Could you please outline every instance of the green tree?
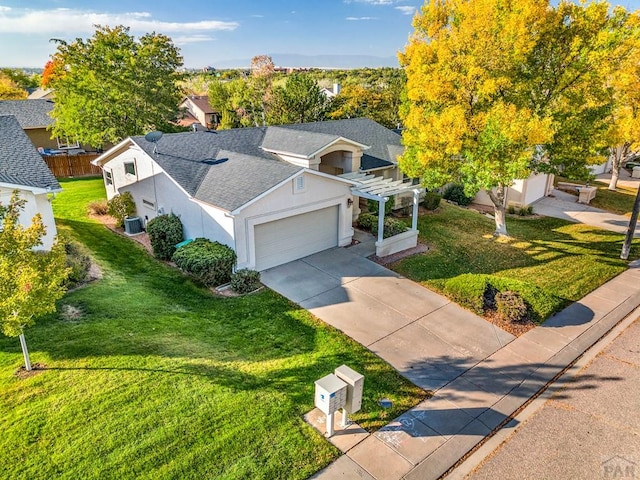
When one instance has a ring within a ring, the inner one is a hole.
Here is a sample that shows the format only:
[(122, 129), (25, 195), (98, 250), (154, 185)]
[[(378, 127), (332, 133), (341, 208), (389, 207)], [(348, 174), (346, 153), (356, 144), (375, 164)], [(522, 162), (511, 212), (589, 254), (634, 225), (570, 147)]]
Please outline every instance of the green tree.
[(65, 257), (64, 244), (56, 242), (50, 252), (36, 250), (42, 243), (41, 239), (46, 234), (45, 227), (39, 214), (34, 217), (30, 226), (24, 228), (19, 222), (20, 211), (24, 208), (25, 200), (19, 198), (16, 190), (7, 205), (0, 204), (0, 285), (0, 320), (3, 333), (8, 336), (19, 336), (23, 352), (26, 370), (32, 370), (23, 330), (34, 323), (36, 318), (48, 313), (55, 311), (55, 303), (64, 293), (63, 283), (69, 271), (65, 268)]
[(114, 143), (132, 135), (138, 135), (153, 129), (165, 130), (169, 123), (177, 117), (179, 101), (182, 95), (177, 83), (182, 75), (177, 71), (182, 65), (182, 58), (170, 38), (161, 34), (145, 34), (137, 39), (130, 35), (128, 27), (118, 26), (114, 28), (98, 25), (95, 34), (86, 41), (79, 38), (71, 43), (60, 40), (53, 40), (59, 45), (53, 59), (54, 64), (59, 65), (58, 73), (50, 78), (48, 86), (56, 90), (56, 100), (52, 115), (55, 121), (52, 131), (54, 136), (71, 138), (95, 146), (101, 146), (108, 142)]
[(269, 103), (267, 113), (267, 122), (272, 125), (277, 124), (301, 123), (325, 120), (329, 101), (319, 87), (315, 80), (308, 75), (295, 73), (287, 77), (285, 84), (274, 88)]

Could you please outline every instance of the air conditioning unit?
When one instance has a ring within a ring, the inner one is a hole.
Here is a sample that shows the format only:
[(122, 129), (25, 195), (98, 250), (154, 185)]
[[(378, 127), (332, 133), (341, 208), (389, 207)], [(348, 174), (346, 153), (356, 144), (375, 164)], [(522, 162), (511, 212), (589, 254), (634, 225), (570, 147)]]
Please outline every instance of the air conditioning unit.
[(135, 235), (143, 232), (141, 219), (138, 217), (128, 217), (124, 219), (125, 234), (130, 235)]

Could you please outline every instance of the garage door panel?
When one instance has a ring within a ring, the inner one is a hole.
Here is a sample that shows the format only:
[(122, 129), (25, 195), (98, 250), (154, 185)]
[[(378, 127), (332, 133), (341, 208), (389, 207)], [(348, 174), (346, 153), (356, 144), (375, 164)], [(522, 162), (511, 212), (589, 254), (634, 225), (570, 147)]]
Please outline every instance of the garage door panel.
[(255, 240), (256, 270), (262, 270), (307, 256), (320, 251), (337, 246), (338, 242), (338, 205), (254, 226)]

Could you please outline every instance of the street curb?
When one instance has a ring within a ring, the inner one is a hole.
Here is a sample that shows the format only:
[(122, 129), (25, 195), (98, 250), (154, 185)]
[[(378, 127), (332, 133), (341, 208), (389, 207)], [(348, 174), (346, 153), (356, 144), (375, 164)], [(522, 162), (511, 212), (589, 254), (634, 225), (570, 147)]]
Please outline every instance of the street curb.
[(449, 480), (462, 480), (479, 467), (487, 458), (513, 435), (532, 417), (543, 408), (546, 402), (562, 389), (578, 375), (580, 371), (590, 363), (624, 331), (640, 317), (640, 306), (637, 306), (617, 323), (604, 335), (566, 367), (557, 379), (553, 380), (539, 392), (535, 398), (527, 403), (502, 427), (493, 435), (489, 437), (471, 454), (447, 473), (440, 477)]

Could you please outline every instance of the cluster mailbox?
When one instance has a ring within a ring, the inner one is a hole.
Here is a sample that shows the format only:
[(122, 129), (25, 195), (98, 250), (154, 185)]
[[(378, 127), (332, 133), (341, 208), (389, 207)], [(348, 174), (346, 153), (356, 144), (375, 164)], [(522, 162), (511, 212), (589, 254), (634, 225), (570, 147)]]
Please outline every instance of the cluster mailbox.
[(338, 409), (343, 409), (342, 426), (346, 428), (348, 413), (354, 413), (360, 410), (362, 403), (364, 376), (344, 365), (335, 369), (334, 374), (330, 374), (320, 379), (315, 382), (315, 406), (327, 416), (326, 420), (327, 436), (333, 435), (333, 415)]

